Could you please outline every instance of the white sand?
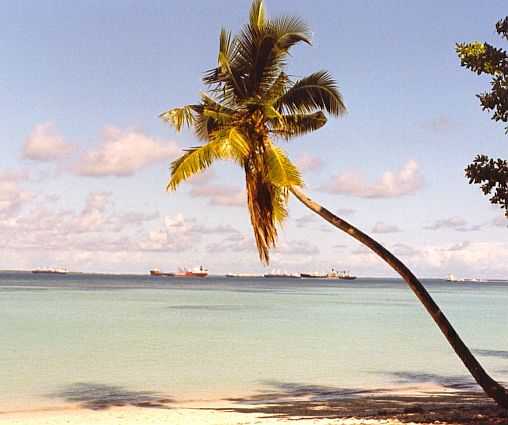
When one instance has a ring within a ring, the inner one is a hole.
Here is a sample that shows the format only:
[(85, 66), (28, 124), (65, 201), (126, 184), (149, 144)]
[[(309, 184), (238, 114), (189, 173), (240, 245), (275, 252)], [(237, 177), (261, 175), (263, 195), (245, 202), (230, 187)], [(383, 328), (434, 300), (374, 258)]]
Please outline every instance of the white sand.
[(211, 425), (281, 425), (285, 424), (302, 425), (358, 425), (362, 424), (379, 425), (403, 425), (399, 420), (365, 420), (352, 418), (348, 419), (298, 419), (294, 418), (288, 419), (264, 417), (255, 413), (241, 413), (210, 410), (202, 407), (178, 407), (170, 409), (148, 408), (114, 408), (107, 410), (96, 411), (84, 410), (38, 411), (0, 415), (0, 425), (133, 425), (186, 425), (190, 424)]

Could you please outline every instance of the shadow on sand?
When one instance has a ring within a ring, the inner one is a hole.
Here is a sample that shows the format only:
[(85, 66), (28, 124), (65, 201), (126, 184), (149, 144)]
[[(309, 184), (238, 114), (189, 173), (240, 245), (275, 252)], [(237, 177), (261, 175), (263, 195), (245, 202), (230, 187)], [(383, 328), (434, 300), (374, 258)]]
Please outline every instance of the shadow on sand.
[(107, 409), (114, 406), (125, 406), (129, 405), (148, 408), (169, 408), (168, 404), (174, 400), (163, 397), (155, 393), (146, 391), (130, 391), (123, 387), (89, 383), (77, 383), (65, 387), (58, 391), (49, 395), (52, 398), (64, 399), (67, 403), (77, 403), (80, 407), (88, 409), (97, 410)]
[(406, 387), (400, 390), (409, 390), (406, 394), (381, 389), (377, 390), (358, 390), (276, 382), (272, 382), (268, 391), (245, 398), (231, 399), (233, 406), (222, 410), (237, 412), (253, 412), (275, 418), (283, 418), (334, 419), (355, 417), (365, 419), (396, 419), (404, 423), (425, 423), (470, 424), (498, 424), (508, 425), (508, 411), (498, 408), (495, 403), (481, 393), (476, 391), (428, 392), (420, 391), (415, 395), (418, 388)]

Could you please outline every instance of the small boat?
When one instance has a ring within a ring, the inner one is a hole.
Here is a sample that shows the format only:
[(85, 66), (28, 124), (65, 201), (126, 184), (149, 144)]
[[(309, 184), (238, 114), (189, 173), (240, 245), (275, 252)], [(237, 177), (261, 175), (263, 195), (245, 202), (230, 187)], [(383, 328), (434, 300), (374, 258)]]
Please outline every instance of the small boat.
[(32, 270), (32, 273), (41, 274), (67, 274), (68, 272), (68, 270), (61, 268), (56, 269), (52, 268), (48, 268), (44, 269), (43, 268), (40, 268)]
[(200, 267), (195, 267), (191, 269), (183, 268), (185, 269), (179, 269), (176, 273), (175, 271), (174, 276), (179, 277), (207, 277), (208, 275), (208, 270), (207, 268), (203, 268), (203, 266), (198, 266)]
[(162, 272), (157, 269), (152, 269), (154, 270), (150, 270), (150, 275), (153, 276), (175, 276), (175, 273), (171, 272)]

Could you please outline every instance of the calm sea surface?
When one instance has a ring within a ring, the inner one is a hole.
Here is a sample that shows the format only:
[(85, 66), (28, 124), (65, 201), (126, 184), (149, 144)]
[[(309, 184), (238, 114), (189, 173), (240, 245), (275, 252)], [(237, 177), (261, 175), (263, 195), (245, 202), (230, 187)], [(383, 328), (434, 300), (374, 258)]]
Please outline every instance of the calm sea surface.
[[(153, 397), (181, 400), (213, 399), (250, 395), (290, 388), (325, 388), (324, 393), (352, 389), (368, 389), (427, 385), (462, 386), (472, 385), (467, 372), (413, 294), (402, 281), (394, 279), (358, 279), (354, 281), (332, 281), (297, 279), (241, 279), (217, 277), (189, 279), (126, 275), (34, 275), (30, 273), (0, 273), (0, 412), (45, 407), (57, 407), (68, 402), (82, 401), (100, 395), (149, 401)], [(423, 280), (425, 285), (462, 337), (494, 378), (508, 383), (508, 282), (450, 283), (440, 280)]]

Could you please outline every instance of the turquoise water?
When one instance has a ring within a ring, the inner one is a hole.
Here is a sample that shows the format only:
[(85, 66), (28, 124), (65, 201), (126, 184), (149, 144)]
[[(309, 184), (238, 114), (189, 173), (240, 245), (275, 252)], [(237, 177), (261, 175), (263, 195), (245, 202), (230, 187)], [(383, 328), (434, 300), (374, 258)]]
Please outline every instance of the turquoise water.
[[(214, 277), (199, 279), (155, 278), (149, 276), (69, 275), (33, 275), (29, 273), (2, 273), (0, 277), (0, 412), (59, 406), (87, 393), (114, 392), (148, 399), (152, 396), (181, 400), (204, 400), (251, 395), (277, 388), (316, 386), (335, 390), (410, 387), (431, 384), (466, 387), (472, 385), (467, 372), (417, 300), (403, 282), (395, 279), (359, 279), (352, 281), (241, 279)], [(498, 380), (508, 382), (508, 282), (453, 283), (437, 280), (423, 280), (426, 286), (469, 347), (473, 349), (486, 369)]]

